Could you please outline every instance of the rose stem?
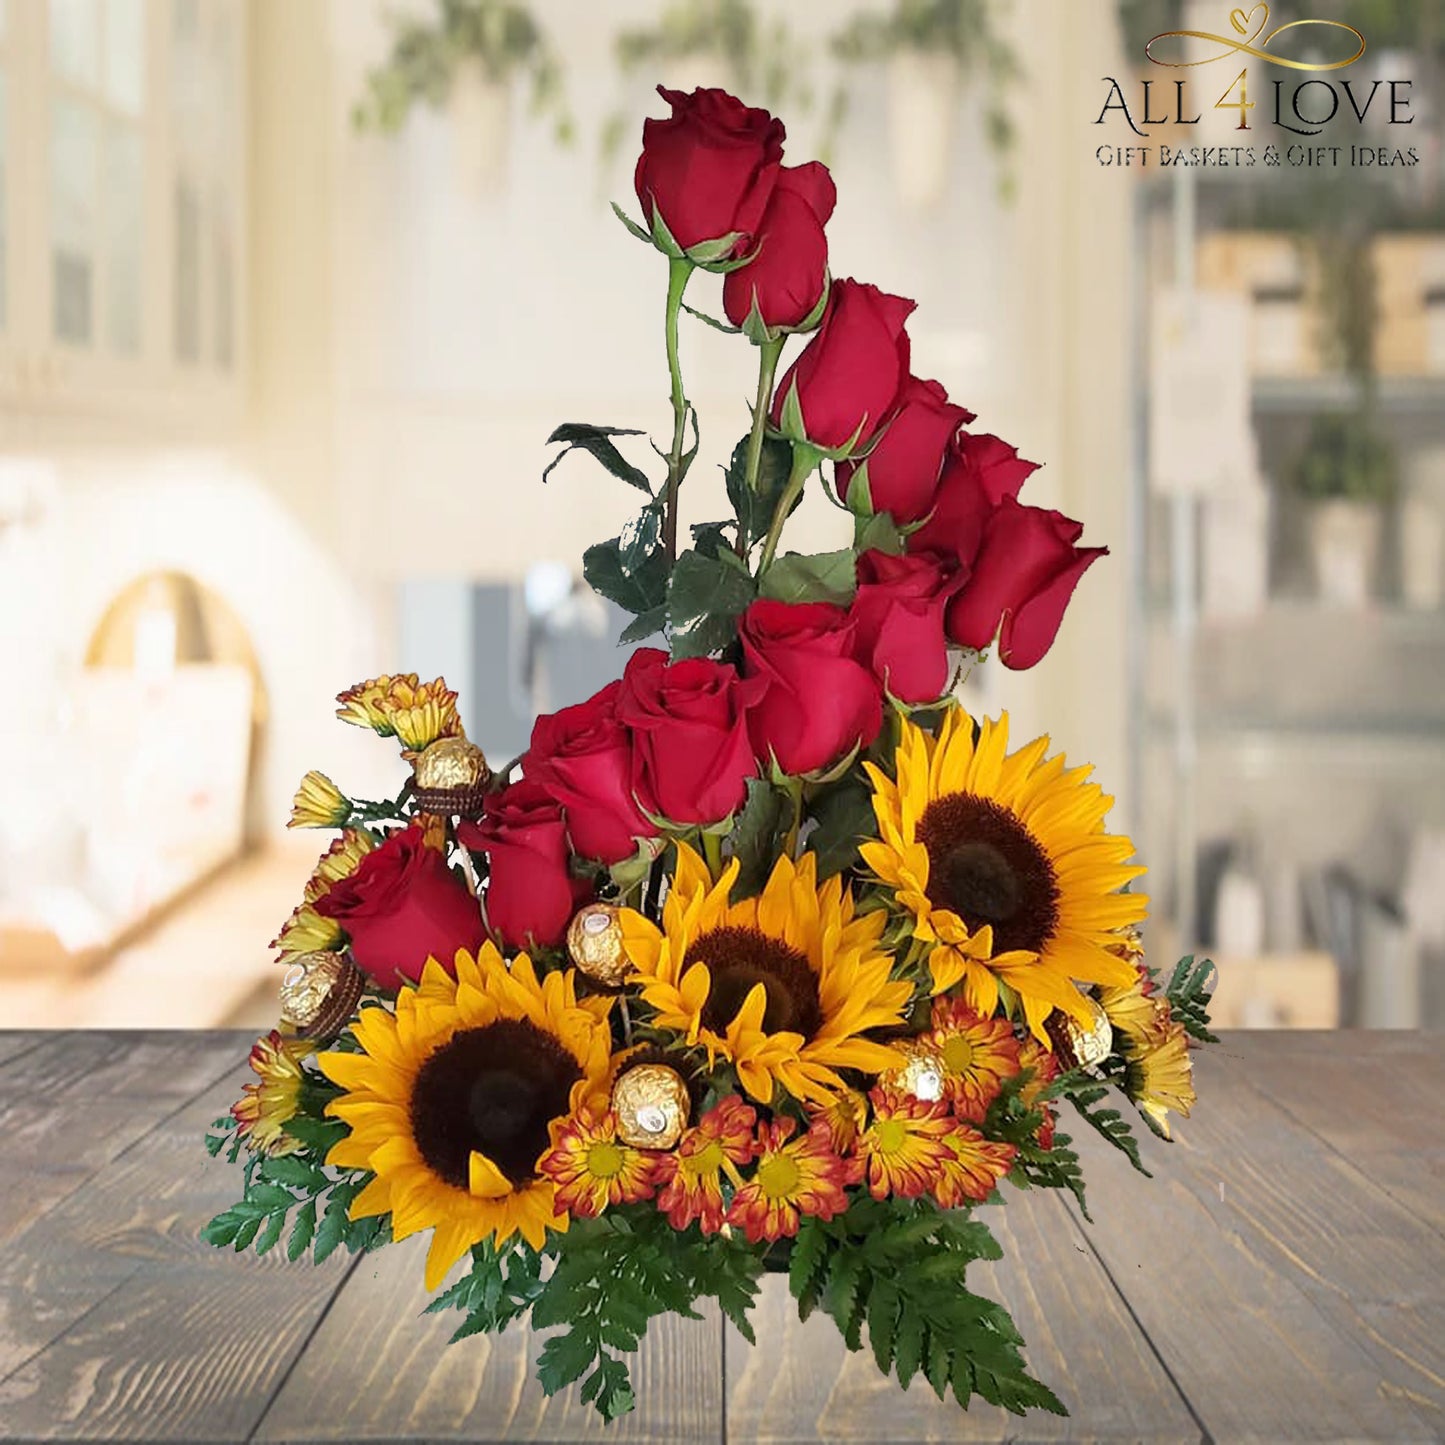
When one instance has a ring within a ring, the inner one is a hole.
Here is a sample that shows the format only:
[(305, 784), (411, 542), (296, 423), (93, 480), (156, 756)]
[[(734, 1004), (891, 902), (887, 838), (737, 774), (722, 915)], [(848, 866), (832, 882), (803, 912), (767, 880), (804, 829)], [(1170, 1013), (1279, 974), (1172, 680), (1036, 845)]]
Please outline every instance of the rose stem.
[(778, 546), (785, 523), (808, 478), (821, 461), (821, 453), (813, 446), (805, 442), (794, 442), (793, 447), (792, 464), (788, 481), (776, 507), (765, 542), (758, 570), (759, 577), (771, 565)]
[[(786, 338), (780, 337), (775, 340), (762, 342), (759, 347), (759, 378), (745, 464), (745, 487), (749, 496), (756, 493), (761, 458), (762, 444), (771, 401), (774, 378)], [(741, 517), (739, 518), (736, 551), (738, 556), (745, 558), (748, 548)]]
[(682, 461), (688, 405), (684, 392), (678, 350), (678, 323), (683, 294), (693, 269), (693, 263), (682, 257), (670, 258), (665, 324), (666, 349), (671, 381), (671, 401), (674, 417), (674, 435), (669, 456), (663, 531), (663, 541), (669, 569), (676, 556), (678, 495), (683, 469)]

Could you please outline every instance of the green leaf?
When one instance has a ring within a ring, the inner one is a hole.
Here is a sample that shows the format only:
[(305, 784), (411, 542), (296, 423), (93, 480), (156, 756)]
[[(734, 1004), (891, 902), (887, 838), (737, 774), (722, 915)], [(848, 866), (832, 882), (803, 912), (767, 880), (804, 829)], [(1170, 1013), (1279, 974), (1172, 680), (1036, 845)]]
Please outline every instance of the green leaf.
[(342, 1242), (346, 1235), (348, 1224), (345, 1207), (332, 1198), (316, 1229), (313, 1246), (313, 1262), (319, 1264), (331, 1254)]
[(1209, 1016), (1208, 1008), (1217, 979), (1217, 968), (1209, 959), (1197, 960), (1191, 955), (1180, 960), (1173, 970), (1164, 991), (1173, 1015), (1182, 1024), (1189, 1035), (1202, 1042), (1218, 1043), (1219, 1038), (1208, 1030)]
[(261, 1226), (263, 1218), (259, 1216), (254, 1216), (241, 1223), (234, 1237), (233, 1246), (238, 1254), (249, 1248)]
[[(274, 1183), (256, 1183), (248, 1189), (244, 1202), (267, 1214), (277, 1210), (287, 1210), (297, 1201), (289, 1189)], [(267, 1161), (268, 1165), (275, 1161)]]
[(889, 513), (879, 513), (856, 523), (854, 549), (859, 555), (870, 550), (875, 550), (895, 556), (902, 555), (905, 550), (905, 536)]
[(750, 548), (765, 536), (786, 488), (792, 461), (792, 449), (785, 440), (765, 437), (762, 444), (756, 490), (750, 491), (746, 484), (747, 437), (737, 444), (726, 472), (727, 494), (741, 528), (746, 548)]
[(269, 1217), (263, 1230), (255, 1243), (255, 1250), (258, 1255), (264, 1255), (279, 1242), (286, 1220), (285, 1212), (276, 1212)]
[(326, 1153), (349, 1134), (349, 1130), (342, 1120), (322, 1120), (299, 1114), (284, 1125), (285, 1133), (299, 1142), (309, 1151), (324, 1159)]
[(734, 522), (708, 522), (694, 525), (690, 528), (695, 550), (707, 557), (716, 558), (723, 552), (732, 550), (731, 543), (726, 534), (728, 529), (736, 527)]
[(583, 560), (584, 578), (596, 592), (632, 613), (644, 614), (662, 606), (666, 598), (667, 580), (667, 562), (661, 549), (654, 551), (636, 568), (629, 570), (623, 560), (621, 538), (613, 538), (585, 549)]
[(218, 1248), (230, 1246), (234, 1241), (243, 1221), (233, 1211), (228, 1209), (213, 1217), (202, 1229), (200, 1236), (203, 1242)]
[(574, 423), (558, 426), (548, 438), (548, 444), (563, 444), (563, 450), (548, 464), (543, 473), (544, 483), (553, 470), (570, 451), (581, 450), (593, 456), (610, 474), (652, 497), (652, 486), (645, 473), (627, 461), (612, 441), (611, 437), (644, 435), (640, 430)]
[(593, 1365), (597, 1358), (597, 1348), (593, 1334), (582, 1329), (573, 1329), (548, 1338), (542, 1350), (538, 1363), (537, 1376), (545, 1393), (550, 1396), (567, 1385), (581, 1378)]
[(659, 546), (661, 535), (662, 512), (660, 507), (654, 504), (646, 507), (630, 522), (625, 526), (619, 536), (619, 560), (622, 570), (629, 575), (634, 575), (646, 565)]
[(279, 1157), (269, 1158), (263, 1162), (261, 1172), (264, 1179), (274, 1183), (309, 1190), (320, 1190), (325, 1188), (328, 1182), (325, 1173), (314, 1164), (297, 1155), (285, 1155)]
[(293, 1262), (299, 1259), (309, 1247), (315, 1234), (317, 1213), (316, 1202), (311, 1199), (297, 1212), (287, 1247), (287, 1259)]
[(703, 656), (728, 648), (736, 637), (737, 619), (754, 599), (754, 584), (743, 563), (728, 551), (710, 558), (697, 551), (687, 551), (677, 559), (672, 575), (667, 602), (673, 657), (680, 658)]
[(761, 596), (790, 603), (823, 602), (845, 607), (852, 601), (857, 589), (855, 553), (850, 549), (823, 554), (809, 555), (789, 553), (775, 559), (759, 582)]
[(732, 854), (740, 863), (739, 875), (732, 890), (733, 902), (752, 896), (761, 891), (778, 856), (781, 842), (791, 824), (793, 809), (788, 793), (763, 778), (748, 779), (746, 802), (737, 819), (731, 838)]
[(872, 790), (865, 779), (854, 774), (825, 790), (811, 808), (811, 814), (818, 824), (808, 839), (808, 848), (817, 855), (818, 877), (822, 880), (860, 865), (860, 843), (876, 834), (876, 822), (872, 805)]
[(619, 645), (625, 645), (642, 641), (662, 632), (667, 618), (667, 610), (665, 604), (647, 610), (639, 615), (624, 629), (619, 638)]

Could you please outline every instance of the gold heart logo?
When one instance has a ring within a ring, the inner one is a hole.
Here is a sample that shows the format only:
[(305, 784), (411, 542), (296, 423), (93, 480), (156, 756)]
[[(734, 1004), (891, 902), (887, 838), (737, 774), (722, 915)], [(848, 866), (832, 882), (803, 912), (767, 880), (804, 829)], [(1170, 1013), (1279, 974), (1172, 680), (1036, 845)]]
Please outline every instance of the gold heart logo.
[[(1236, 33), (1244, 38), (1246, 43), (1250, 43), (1261, 33), (1268, 22), (1269, 12), (1269, 5), (1261, 2), (1247, 12), (1241, 8), (1234, 8), (1230, 14), (1230, 23)], [(1260, 17), (1257, 25), (1250, 29), (1256, 15)]]

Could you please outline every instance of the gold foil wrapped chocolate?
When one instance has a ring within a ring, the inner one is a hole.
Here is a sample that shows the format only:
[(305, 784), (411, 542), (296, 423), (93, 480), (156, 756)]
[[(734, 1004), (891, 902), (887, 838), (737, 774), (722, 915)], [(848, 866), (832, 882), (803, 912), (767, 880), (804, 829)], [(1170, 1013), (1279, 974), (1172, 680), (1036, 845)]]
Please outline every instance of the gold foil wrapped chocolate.
[(919, 1039), (895, 1041), (894, 1045), (906, 1058), (902, 1065), (879, 1076), (879, 1085), (928, 1102), (935, 1102), (943, 1097), (946, 1072), (941, 1054), (933, 1044)]
[(1110, 1056), (1113, 1048), (1113, 1031), (1107, 1013), (1092, 995), (1083, 994), (1082, 998), (1090, 1016), (1089, 1024), (1085, 1025), (1057, 1008), (1051, 1013), (1044, 1025), (1053, 1045), (1054, 1051), (1066, 1069), (1096, 1068)]
[(611, 1106), (617, 1120), (617, 1136), (624, 1143), (634, 1147), (663, 1150), (675, 1147), (688, 1123), (690, 1110), (689, 1091), (681, 1075), (671, 1067), (656, 1063), (643, 1063), (628, 1069), (617, 1078), (612, 1091)]
[(593, 903), (580, 910), (570, 922), (566, 941), (569, 956), (580, 971), (596, 982), (608, 987), (618, 987), (632, 974), (633, 966), (625, 950), (620, 918), (620, 910), (615, 904)]
[(419, 807), (426, 812), (444, 817), (455, 816), (470, 819), (480, 817), (491, 780), (491, 772), (482, 749), (463, 737), (448, 737), (432, 742), (418, 757), (414, 765), (413, 794)]
[(280, 986), (281, 1022), (293, 1027), (301, 1037), (326, 1041), (339, 1034), (352, 1017), (364, 989), (365, 977), (357, 967), (340, 953), (316, 952), (299, 956), (289, 966)]

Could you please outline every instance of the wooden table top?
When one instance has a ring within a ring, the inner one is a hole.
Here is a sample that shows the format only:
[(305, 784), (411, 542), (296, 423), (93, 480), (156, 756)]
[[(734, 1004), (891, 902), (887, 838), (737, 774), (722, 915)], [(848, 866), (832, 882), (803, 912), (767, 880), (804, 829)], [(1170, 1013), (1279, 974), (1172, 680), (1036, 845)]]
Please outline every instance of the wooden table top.
[(423, 1237), (358, 1259), (335, 1255), (320, 1267), (213, 1251), (196, 1237), (205, 1220), (233, 1199), (238, 1173), (203, 1154), (202, 1130), (238, 1094), (250, 1035), (234, 1033), (0, 1033), (0, 1440), (109, 1439), (236, 1441), (843, 1441), (1417, 1441), (1445, 1439), (1445, 1148), (1438, 1122), (1445, 1093), (1445, 1037), (1420, 1034), (1239, 1033), (1197, 1056), (1201, 1104), (1172, 1149), (1145, 1136), (1152, 1181), (1132, 1174), (1123, 1158), (1079, 1127), (1094, 1226), (1055, 1193), (1007, 1191), (1008, 1207), (986, 1212), (1007, 1257), (969, 1272), (971, 1287), (1004, 1299), (1025, 1337), (1030, 1366), (1072, 1409), (1070, 1419), (943, 1406), (918, 1382), (907, 1394), (877, 1375), (869, 1352), (850, 1357), (826, 1317), (799, 1326), (775, 1277), (756, 1311), (757, 1346), (750, 1347), (714, 1314), (698, 1322), (658, 1321), (633, 1369), (639, 1408), (607, 1431), (571, 1391), (548, 1403), (531, 1377), (539, 1342), (526, 1329), (445, 1346), (453, 1321), (421, 1315)]

